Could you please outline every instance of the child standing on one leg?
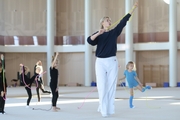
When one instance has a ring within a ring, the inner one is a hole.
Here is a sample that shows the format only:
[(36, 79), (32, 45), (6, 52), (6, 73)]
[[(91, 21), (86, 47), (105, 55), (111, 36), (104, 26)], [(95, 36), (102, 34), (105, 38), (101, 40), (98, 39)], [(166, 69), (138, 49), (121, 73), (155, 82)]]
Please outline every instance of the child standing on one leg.
[(151, 86), (149, 86), (143, 87), (140, 81), (137, 76), (137, 74), (135, 70), (136, 70), (135, 65), (135, 63), (131, 61), (130, 60), (126, 66), (126, 71), (125, 69), (124, 74), (125, 76), (119, 80), (122, 80), (126, 78), (127, 81), (130, 89), (130, 92), (129, 105), (130, 108), (134, 108), (136, 106), (133, 106), (133, 97), (134, 99), (133, 87), (135, 87), (141, 91), (142, 92), (143, 92), (147, 89), (151, 89)]
[(40, 88), (43, 93), (49, 93), (49, 94), (52, 92), (45, 90), (43, 83), (43, 79), (42, 78), (43, 74), (43, 70), (42, 63), (41, 61), (38, 61), (35, 66), (34, 69), (34, 76), (31, 78), (35, 80), (36, 78), (37, 82), (37, 86), (36, 90), (38, 98), (38, 102), (40, 102), (41, 98), (39, 90)]

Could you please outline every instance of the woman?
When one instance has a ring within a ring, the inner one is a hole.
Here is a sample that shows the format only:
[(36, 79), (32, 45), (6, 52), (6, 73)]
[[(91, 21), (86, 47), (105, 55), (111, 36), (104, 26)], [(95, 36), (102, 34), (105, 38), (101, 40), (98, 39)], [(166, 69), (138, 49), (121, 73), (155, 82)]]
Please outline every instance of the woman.
[(52, 60), (52, 61), (50, 69), (50, 75), (51, 79), (50, 82), (50, 86), (52, 94), (52, 109), (54, 112), (58, 112), (56, 111), (61, 109), (56, 106), (58, 97), (59, 96), (58, 89), (58, 71), (57, 67), (58, 63), (57, 56), (58, 58), (58, 52), (56, 52), (55, 58), (53, 55)]
[(127, 22), (131, 16), (137, 6), (137, 3), (135, 3), (132, 10), (124, 17), (114, 29), (110, 30), (109, 29), (111, 25), (111, 19), (108, 17), (103, 17), (100, 22), (101, 26), (101, 29), (92, 35), (87, 38), (87, 42), (92, 46), (97, 45), (96, 54), (97, 60), (96, 58), (96, 63), (95, 67), (96, 71), (97, 87), (99, 96), (99, 106), (98, 111), (101, 112), (102, 116), (105, 117), (115, 113), (114, 108), (114, 103), (116, 87), (118, 71), (118, 62), (116, 57), (117, 47), (117, 38), (121, 33)]

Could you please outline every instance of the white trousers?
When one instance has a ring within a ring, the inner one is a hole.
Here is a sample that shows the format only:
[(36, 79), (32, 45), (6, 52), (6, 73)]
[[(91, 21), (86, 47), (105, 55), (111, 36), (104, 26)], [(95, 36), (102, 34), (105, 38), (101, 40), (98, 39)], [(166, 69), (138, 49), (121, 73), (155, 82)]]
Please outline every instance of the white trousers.
[(103, 116), (110, 115), (115, 113), (114, 108), (115, 110), (114, 104), (116, 88), (118, 71), (118, 62), (116, 57), (114, 56), (115, 57), (103, 58), (98, 58), (96, 59), (96, 63), (95, 67), (96, 71), (97, 87), (99, 96), (99, 106), (98, 110)]

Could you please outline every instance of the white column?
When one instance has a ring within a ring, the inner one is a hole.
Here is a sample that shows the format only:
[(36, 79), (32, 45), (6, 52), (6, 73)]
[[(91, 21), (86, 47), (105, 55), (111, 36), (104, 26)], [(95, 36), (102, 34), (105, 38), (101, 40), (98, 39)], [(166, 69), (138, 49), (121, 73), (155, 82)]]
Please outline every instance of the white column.
[[(125, 43), (126, 47), (125, 54), (125, 59), (126, 63), (131, 60), (133, 61), (133, 32), (132, 25), (132, 21), (128, 22), (127, 23), (127, 24), (125, 28)], [(131, 9), (133, 5), (133, 1), (131, 0), (125, 0), (125, 14), (127, 14)]]
[(91, 10), (92, 12), (91, 8), (91, 4), (92, 0), (85, 0), (85, 86), (89, 86), (91, 85), (92, 77), (92, 48), (87, 42), (87, 37), (91, 35), (92, 34), (91, 31), (91, 19), (92, 15)]
[(55, 10), (54, 12), (55, 8), (55, 0), (47, 0), (47, 85), (49, 85), (50, 79), (50, 73), (49, 69), (51, 65), (51, 61), (52, 57), (54, 54), (54, 46), (55, 30)]
[(177, 83), (177, 1), (175, 0), (170, 0), (169, 9), (169, 46), (170, 44), (169, 51), (169, 77), (170, 87), (175, 87)]
[[(125, 28), (125, 47), (126, 45), (125, 54), (125, 61), (126, 65), (129, 61), (134, 61), (133, 56), (134, 55), (133, 52), (133, 32), (132, 25), (132, 21), (128, 22), (127, 23), (127, 24)], [(132, 8), (133, 4), (133, 0), (125, 0), (125, 14), (127, 14)], [(128, 84), (126, 81), (126, 85)]]

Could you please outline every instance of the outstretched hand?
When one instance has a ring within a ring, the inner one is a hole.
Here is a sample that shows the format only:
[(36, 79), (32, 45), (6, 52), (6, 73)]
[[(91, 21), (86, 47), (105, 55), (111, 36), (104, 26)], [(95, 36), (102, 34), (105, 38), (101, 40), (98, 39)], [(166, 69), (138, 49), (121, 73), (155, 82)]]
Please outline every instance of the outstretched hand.
[(22, 67), (23, 65), (21, 62), (20, 66)]
[(135, 2), (134, 7), (138, 7), (138, 2)]
[(132, 14), (133, 14), (134, 10), (138, 7), (138, 2), (135, 2), (133, 6), (133, 7), (129, 13)]

